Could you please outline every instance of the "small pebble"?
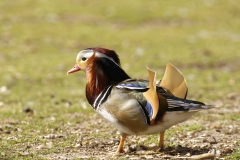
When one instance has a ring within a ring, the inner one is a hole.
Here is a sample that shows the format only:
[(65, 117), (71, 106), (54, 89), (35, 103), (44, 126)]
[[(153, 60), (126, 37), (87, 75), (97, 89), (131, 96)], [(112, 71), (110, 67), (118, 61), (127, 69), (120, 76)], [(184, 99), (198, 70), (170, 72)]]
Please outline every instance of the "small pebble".
[(37, 145), (36, 149), (39, 150), (46, 148), (45, 147), (43, 144), (38, 146)]
[(220, 150), (217, 150), (215, 155), (217, 156), (215, 157), (220, 157), (221, 153)]
[(0, 102), (0, 107), (4, 106), (4, 103), (2, 102)]
[(29, 154), (29, 152), (19, 152), (17, 153), (21, 156), (28, 156)]
[(186, 156), (190, 157), (192, 155), (189, 153), (187, 153)]

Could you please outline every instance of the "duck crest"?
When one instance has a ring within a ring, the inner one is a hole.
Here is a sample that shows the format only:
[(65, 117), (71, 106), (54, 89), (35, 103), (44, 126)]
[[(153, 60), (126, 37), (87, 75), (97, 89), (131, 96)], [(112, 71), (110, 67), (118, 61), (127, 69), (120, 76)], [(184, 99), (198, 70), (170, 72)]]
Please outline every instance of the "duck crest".
[(114, 50), (107, 49), (105, 48), (96, 47), (94, 48), (86, 48), (92, 50), (95, 52), (99, 52), (107, 56), (112, 58), (118, 65), (122, 65), (120, 64), (120, 60), (118, 56)]

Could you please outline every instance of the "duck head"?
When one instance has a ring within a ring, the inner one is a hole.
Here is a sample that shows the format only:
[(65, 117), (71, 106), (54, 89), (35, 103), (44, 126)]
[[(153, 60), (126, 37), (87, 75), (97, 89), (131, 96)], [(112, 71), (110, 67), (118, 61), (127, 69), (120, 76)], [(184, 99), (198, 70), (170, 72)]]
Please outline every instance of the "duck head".
[(113, 85), (130, 78), (121, 67), (119, 58), (115, 51), (103, 48), (88, 48), (79, 52), (76, 58), (76, 63), (74, 67), (67, 72), (67, 74), (75, 73), (75, 72), (79, 71), (83, 71), (85, 72), (87, 76), (86, 95), (88, 100), (90, 104), (92, 104), (96, 97), (103, 91), (106, 86)]

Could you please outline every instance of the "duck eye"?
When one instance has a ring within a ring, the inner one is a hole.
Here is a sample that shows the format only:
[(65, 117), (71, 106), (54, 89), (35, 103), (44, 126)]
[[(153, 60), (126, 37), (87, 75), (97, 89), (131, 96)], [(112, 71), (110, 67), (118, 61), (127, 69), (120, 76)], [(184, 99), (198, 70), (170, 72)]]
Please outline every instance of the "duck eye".
[(86, 57), (82, 57), (82, 61), (85, 61), (87, 58)]

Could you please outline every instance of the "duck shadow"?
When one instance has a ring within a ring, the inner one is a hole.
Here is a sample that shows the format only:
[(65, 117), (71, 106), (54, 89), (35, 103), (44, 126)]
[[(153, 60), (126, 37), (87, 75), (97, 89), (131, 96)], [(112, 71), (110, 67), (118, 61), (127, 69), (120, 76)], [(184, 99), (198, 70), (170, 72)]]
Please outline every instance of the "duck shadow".
[(178, 155), (182, 156), (189, 155), (193, 156), (191, 155), (198, 155), (202, 154), (207, 153), (212, 149), (208, 148), (194, 148), (184, 147), (180, 145), (179, 145), (175, 147), (167, 147), (160, 151), (159, 152), (170, 155), (174, 156)]
[(190, 156), (199, 155), (207, 153), (212, 149), (210, 148), (202, 148), (198, 147), (194, 148), (184, 147), (180, 145), (172, 147), (171, 146), (167, 146), (163, 149), (161, 150), (157, 149), (159, 150), (152, 149), (155, 147), (152, 148), (144, 145), (141, 145), (136, 147), (130, 148), (129, 147), (128, 153), (133, 153), (133, 154), (138, 152), (139, 151), (154, 151), (151, 153), (156, 154), (160, 153), (163, 154), (173, 156)]

